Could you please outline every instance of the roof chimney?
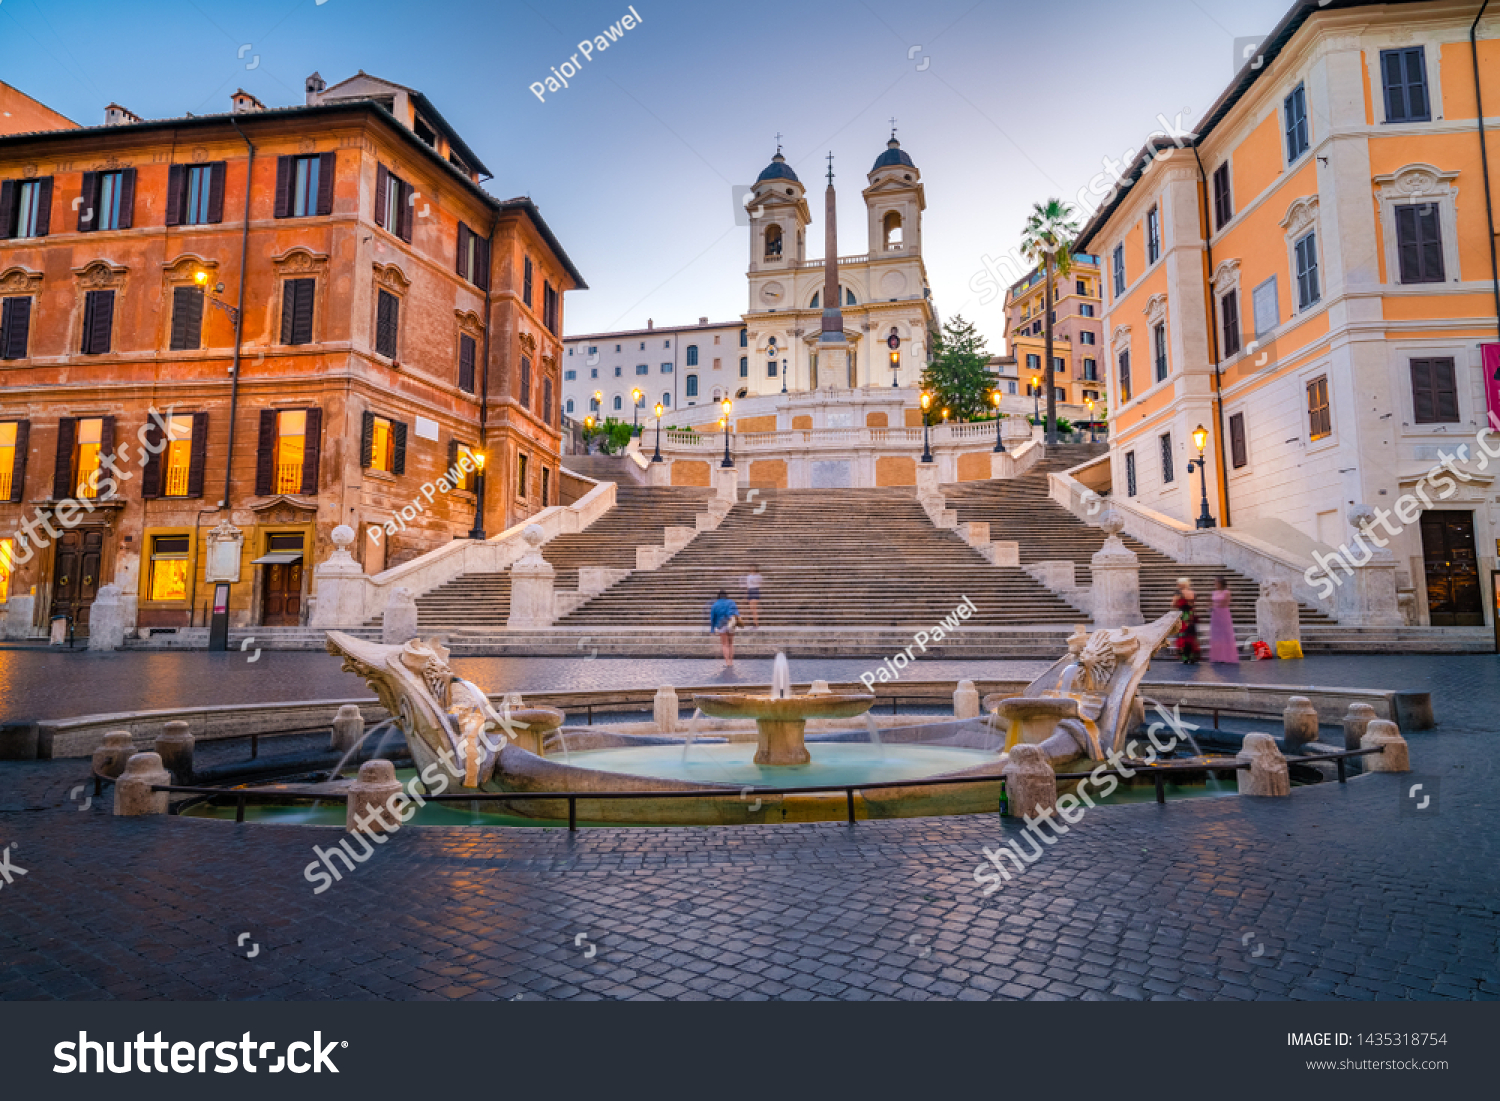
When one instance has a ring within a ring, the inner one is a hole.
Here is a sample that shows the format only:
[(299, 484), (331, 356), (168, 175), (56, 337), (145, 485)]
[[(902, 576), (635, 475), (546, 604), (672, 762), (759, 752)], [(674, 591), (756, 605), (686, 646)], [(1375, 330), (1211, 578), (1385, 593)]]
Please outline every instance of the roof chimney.
[(322, 93), (326, 87), (326, 83), (317, 71), (307, 77), (305, 82), (306, 102), (308, 106), (316, 105), (319, 101)]
[(654, 329), (654, 320), (648, 317), (647, 326), (647, 330)]
[(701, 316), (699, 319), (699, 325), (707, 325), (709, 322), (709, 318), (706, 316)]
[(265, 110), (265, 106), (258, 98), (242, 89), (238, 89), (231, 97), (232, 113), (241, 113)]
[(105, 109), (105, 126), (112, 126), (127, 125), (142, 122), (141, 118), (133, 112), (117, 103), (112, 102)]

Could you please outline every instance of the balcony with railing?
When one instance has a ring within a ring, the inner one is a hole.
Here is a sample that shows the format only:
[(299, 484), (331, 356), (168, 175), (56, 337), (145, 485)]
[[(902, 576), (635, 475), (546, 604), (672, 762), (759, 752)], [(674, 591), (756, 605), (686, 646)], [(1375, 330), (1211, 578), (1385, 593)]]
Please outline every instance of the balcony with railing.
[(8, 500), (11, 496), (13, 472), (8, 469), (0, 473), (0, 500)]
[(165, 473), (164, 495), (171, 497), (184, 497), (188, 495), (188, 468), (184, 465), (169, 467)]
[(299, 461), (294, 463), (281, 463), (277, 465), (274, 486), (274, 492), (278, 494), (301, 494), (303, 475), (303, 464)]

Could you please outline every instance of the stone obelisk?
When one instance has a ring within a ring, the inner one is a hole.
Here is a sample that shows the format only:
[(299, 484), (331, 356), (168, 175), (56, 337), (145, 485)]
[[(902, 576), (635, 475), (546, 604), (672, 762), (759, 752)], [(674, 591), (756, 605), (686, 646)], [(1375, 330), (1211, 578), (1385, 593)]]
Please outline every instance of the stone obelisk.
[(833, 181), (832, 156), (829, 152), (828, 185), (825, 194), (825, 270), (821, 332), (817, 349), (818, 361), (816, 374), (820, 384), (838, 388), (855, 386), (849, 346), (845, 337), (837, 259), (836, 199)]

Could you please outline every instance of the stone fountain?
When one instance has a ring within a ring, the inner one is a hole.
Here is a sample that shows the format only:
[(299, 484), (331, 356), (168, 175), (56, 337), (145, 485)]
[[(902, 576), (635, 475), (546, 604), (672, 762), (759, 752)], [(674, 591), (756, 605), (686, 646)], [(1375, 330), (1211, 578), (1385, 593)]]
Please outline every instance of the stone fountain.
[(703, 713), (716, 718), (737, 719), (755, 719), (759, 744), (753, 760), (756, 765), (791, 766), (808, 764), (812, 760), (805, 743), (805, 729), (807, 720), (851, 718), (865, 713), (874, 704), (874, 696), (867, 694), (838, 694), (824, 691), (815, 694), (797, 695), (791, 692), (789, 668), (784, 653), (777, 653), (773, 667), (771, 695), (741, 694), (695, 695), (695, 704)]

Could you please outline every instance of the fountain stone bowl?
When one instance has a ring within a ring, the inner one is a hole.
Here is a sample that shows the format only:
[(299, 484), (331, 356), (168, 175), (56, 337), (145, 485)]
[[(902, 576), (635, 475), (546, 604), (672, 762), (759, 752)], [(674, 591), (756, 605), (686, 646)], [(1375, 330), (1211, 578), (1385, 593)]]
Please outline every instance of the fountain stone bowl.
[(756, 765), (791, 766), (808, 764), (811, 759), (805, 744), (805, 725), (808, 719), (837, 719), (855, 717), (868, 711), (875, 701), (873, 694), (820, 694), (776, 696), (744, 694), (712, 695), (695, 695), (695, 704), (705, 714), (718, 718), (755, 720), (758, 733), (758, 746), (754, 759)]

